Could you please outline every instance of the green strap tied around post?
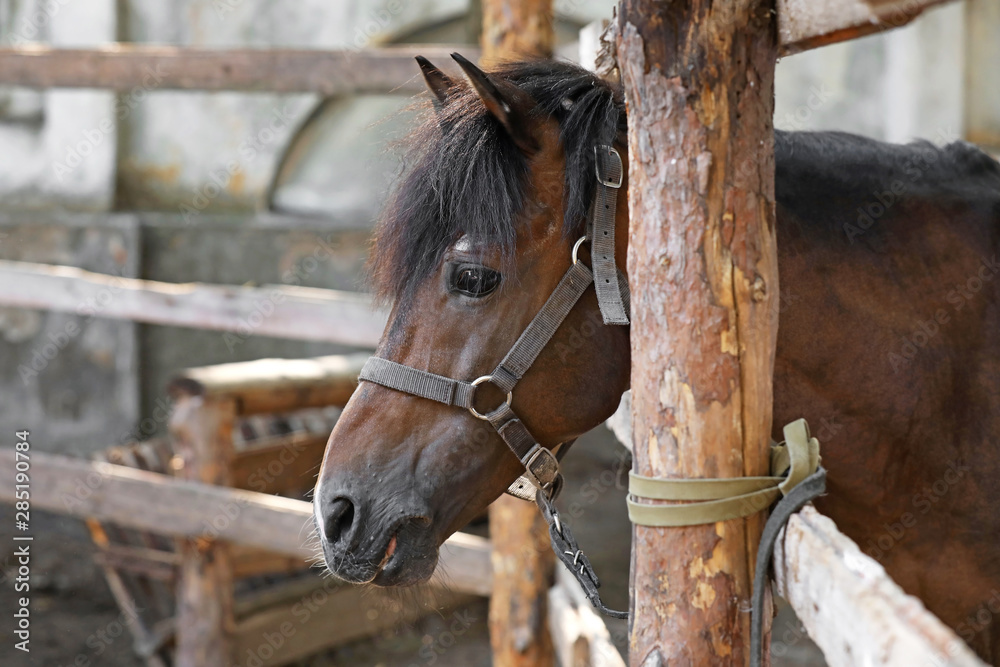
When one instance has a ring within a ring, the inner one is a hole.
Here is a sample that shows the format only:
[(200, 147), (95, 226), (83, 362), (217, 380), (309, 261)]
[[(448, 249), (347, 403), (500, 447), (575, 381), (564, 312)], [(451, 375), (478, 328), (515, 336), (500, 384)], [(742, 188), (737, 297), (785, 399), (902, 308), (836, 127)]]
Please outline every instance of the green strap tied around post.
[[(659, 527), (673, 527), (706, 524), (749, 516), (770, 507), (779, 496), (785, 496), (801, 482), (818, 470), (820, 465), (819, 442), (809, 434), (808, 425), (803, 418), (784, 426), (785, 443), (772, 445), (770, 467), (772, 476), (723, 479), (670, 479), (645, 477), (630, 472), (628, 510), (631, 522), (639, 525)], [(701, 501), (669, 505), (643, 503), (632, 498), (675, 501)]]

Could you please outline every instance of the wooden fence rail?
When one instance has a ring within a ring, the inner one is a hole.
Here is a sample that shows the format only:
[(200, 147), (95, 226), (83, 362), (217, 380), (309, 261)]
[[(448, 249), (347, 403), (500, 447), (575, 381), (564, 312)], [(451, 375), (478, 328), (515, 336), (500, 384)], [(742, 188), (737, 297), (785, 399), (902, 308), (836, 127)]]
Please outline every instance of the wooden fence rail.
[[(309, 502), (189, 481), (121, 466), (88, 461), (38, 452), (30, 452), (31, 503), (34, 509), (53, 511), (71, 516), (111, 522), (127, 527), (173, 536), (215, 539), (259, 548), (311, 561), (318, 555), (312, 539), (312, 506)], [(438, 570), (433, 580), (459, 592), (488, 596), (493, 585), (489, 541), (458, 532), (442, 546)], [(0, 449), (0, 478), (12, 480), (15, 474), (15, 451)], [(13, 484), (0, 485), (0, 501), (12, 504), (15, 500)]]
[[(822, 648), (830, 667), (853, 667), (860, 664), (911, 665), (926, 667), (979, 667), (983, 665), (960, 638), (912, 596), (905, 594), (878, 563), (863, 553), (853, 541), (839, 531), (833, 521), (808, 506), (792, 518), (777, 544), (774, 566), (777, 593), (788, 600), (804, 625), (809, 636)], [(631, 402), (627, 393), (619, 410), (607, 423), (623, 445), (631, 449), (631, 430), (626, 428)], [(785, 630), (776, 628), (772, 642), (790, 642)], [(865, 663), (866, 655), (871, 655), (872, 662)]]
[(386, 314), (376, 310), (366, 295), (340, 291), (282, 285), (254, 287), (211, 285), (196, 283), (177, 284), (112, 276), (70, 267), (0, 260), (0, 306), (7, 306), (77, 313), (84, 316), (103, 317), (155, 324), (224, 331), (234, 337), (234, 343), (253, 335), (328, 342), (361, 347), (375, 347), (385, 326)]
[(780, 55), (787, 55), (903, 26), (919, 16), (924, 10), (950, 0), (778, 0), (777, 11)]
[(366, 352), (348, 355), (335, 355), (303, 359), (263, 359), (187, 369), (174, 378), (170, 384), (171, 393), (205, 397), (226, 397), (234, 402), (236, 416), (265, 413), (279, 413), (312, 408), (346, 405), (358, 383), (358, 377), (369, 356)]
[[(113, 43), (101, 48), (79, 49), (55, 49), (42, 45), (0, 49), (0, 84), (42, 88), (52, 87), (163, 90), (245, 91), (289, 93), (313, 92), (328, 96), (353, 94), (399, 92), (411, 94), (423, 91), (423, 83), (412, 61), (418, 53), (447, 68), (451, 60), (447, 55), (457, 49), (473, 61), (479, 59), (479, 49), (465, 45), (451, 47), (414, 45), (384, 48), (324, 50), (278, 49), (210, 49), (190, 47)], [(780, 52), (785, 55), (904, 25), (928, 8), (948, 0), (777, 0)]]
[(416, 46), (351, 50), (220, 49), (122, 44), (109, 44), (106, 48), (74, 49), (55, 49), (44, 46), (0, 49), (0, 83), (39, 88), (52, 87), (161, 90), (174, 89), (214, 91), (224, 90), (290, 93), (313, 92), (327, 96), (398, 91), (411, 94), (423, 91), (425, 87), (413, 60), (415, 55), (423, 55), (446, 66), (452, 59), (447, 55), (459, 48), (469, 58), (478, 59), (478, 49), (468, 47)]

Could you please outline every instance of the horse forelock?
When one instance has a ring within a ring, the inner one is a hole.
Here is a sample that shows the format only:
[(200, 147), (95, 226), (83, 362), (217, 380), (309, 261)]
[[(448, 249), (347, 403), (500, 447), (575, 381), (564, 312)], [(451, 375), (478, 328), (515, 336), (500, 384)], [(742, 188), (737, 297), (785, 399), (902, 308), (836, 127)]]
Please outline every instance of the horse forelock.
[[(517, 146), (464, 79), (451, 88), (448, 102), (438, 114), (426, 104), (421, 122), (405, 141), (404, 167), (378, 220), (368, 273), (379, 299), (405, 301), (415, 287), (436, 267), (447, 248), (464, 235), (475, 246), (497, 249), (507, 266), (513, 261), (518, 219), (530, 188), (528, 159)], [(529, 94), (536, 104), (530, 115), (542, 120), (550, 115), (558, 121), (565, 159), (564, 208), (563, 232), (569, 237), (581, 234), (595, 186), (593, 146), (612, 143), (624, 120), (624, 107), (620, 92), (584, 69), (567, 62), (541, 60), (504, 64), (488, 75), (511, 82)]]

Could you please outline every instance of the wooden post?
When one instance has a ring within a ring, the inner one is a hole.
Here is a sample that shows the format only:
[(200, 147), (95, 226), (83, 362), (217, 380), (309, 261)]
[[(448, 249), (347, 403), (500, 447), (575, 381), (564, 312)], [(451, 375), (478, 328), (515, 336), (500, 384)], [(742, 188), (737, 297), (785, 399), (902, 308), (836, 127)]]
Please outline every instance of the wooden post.
[(995, 155), (1000, 154), (1000, 76), (995, 67), (1000, 57), (1000, 44), (996, 38), (1000, 30), (1000, 5), (989, 0), (970, 0), (965, 7), (967, 25), (966, 58), (967, 67), (965, 88), (966, 124), (966, 139), (987, 148)]
[[(204, 665), (230, 665), (234, 658), (233, 579), (229, 545), (214, 539), (198, 538), (180, 542), (181, 565), (177, 591), (177, 640), (176, 663), (177, 667), (200, 667)], [(187, 479), (229, 487), (229, 463), (232, 447), (232, 430), (236, 412), (235, 401), (226, 397), (206, 397), (178, 393), (170, 424), (176, 454), (184, 464), (179, 475)], [(204, 508), (205, 533), (216, 534), (237, 518), (242, 509), (237, 503), (222, 503)]]
[[(774, 228), (773, 143), (773, 75), (777, 52), (772, 0), (690, 1), (622, 0), (618, 14), (617, 54), (629, 113), (629, 202), (631, 218), (628, 270), (632, 292), (632, 414), (635, 469), (639, 474), (675, 478), (725, 478), (767, 474), (776, 324), (768, 315), (779, 293)], [(744, 665), (749, 659), (749, 603), (755, 552), (764, 516), (685, 528), (633, 528), (630, 658), (631, 665)]]
[(482, 0), (483, 29), (481, 40), (484, 60), (491, 60), (536, 57), (552, 57), (555, 38), (553, 19), (553, 0)]
[(493, 587), (490, 599), (489, 622), (494, 667), (544, 667), (554, 665), (554, 649), (548, 625), (548, 592), (553, 583), (555, 560), (549, 541), (546, 525), (535, 506), (505, 494), (492, 504), (489, 511), (490, 535), (492, 545)]
[[(554, 664), (554, 649), (548, 626), (548, 591), (553, 582), (555, 558), (549, 544), (547, 527), (536, 506), (507, 495), (503, 495), (490, 506), (489, 515), (493, 570), (493, 591), (490, 599), (489, 620), (494, 667), (546, 667)], [(554, 39), (552, 0), (482, 0), (483, 27), (482, 42), (484, 60), (491, 61), (521, 57), (551, 56)]]

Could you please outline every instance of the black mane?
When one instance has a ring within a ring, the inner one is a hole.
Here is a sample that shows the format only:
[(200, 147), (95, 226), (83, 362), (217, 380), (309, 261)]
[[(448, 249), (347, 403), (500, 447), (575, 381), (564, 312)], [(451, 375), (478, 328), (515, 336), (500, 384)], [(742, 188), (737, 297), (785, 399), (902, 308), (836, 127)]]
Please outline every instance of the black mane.
[[(895, 200), (932, 201), (941, 204), (960, 202), (966, 205), (981, 205), (1000, 213), (1000, 164), (973, 144), (959, 141), (940, 147), (922, 139), (906, 144), (893, 144), (843, 132), (785, 132), (775, 130), (775, 195), (779, 207), (792, 214), (804, 230), (850, 240), (844, 226), (856, 224), (862, 210), (876, 204), (883, 205), (889, 195)], [(871, 242), (887, 226), (879, 223), (864, 239)], [(889, 217), (901, 214), (899, 207), (894, 207)]]
[[(401, 299), (437, 266), (444, 251), (461, 236), (498, 248), (508, 261), (513, 255), (517, 221), (527, 192), (528, 160), (463, 79), (451, 90), (449, 100), (440, 117), (429, 111), (418, 129), (407, 139), (406, 168), (378, 221), (370, 268), (375, 290), (382, 299)], [(489, 72), (491, 78), (504, 79), (517, 85), (538, 103), (532, 114), (554, 117), (559, 123), (566, 162), (564, 233), (570, 237), (581, 235), (595, 186), (593, 145), (612, 143), (619, 129), (624, 128), (625, 111), (621, 93), (583, 68), (567, 62), (546, 60), (505, 64)]]

